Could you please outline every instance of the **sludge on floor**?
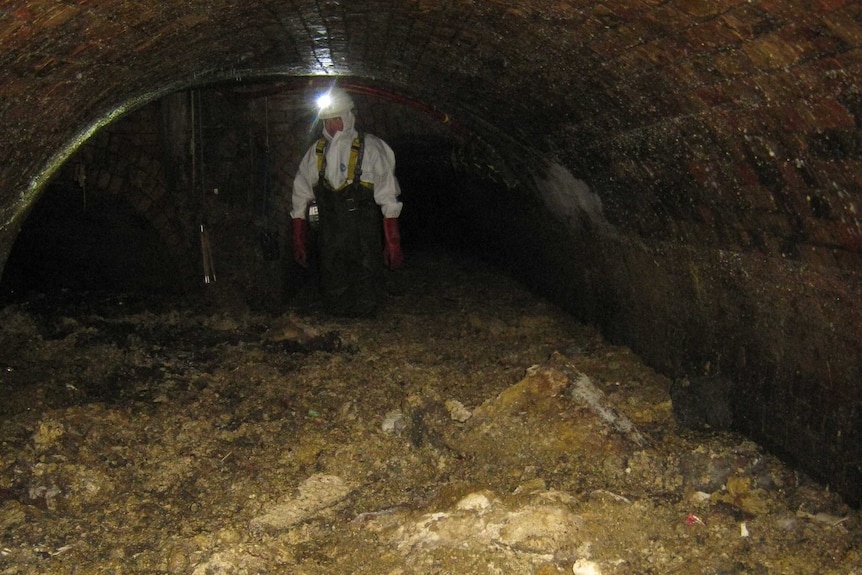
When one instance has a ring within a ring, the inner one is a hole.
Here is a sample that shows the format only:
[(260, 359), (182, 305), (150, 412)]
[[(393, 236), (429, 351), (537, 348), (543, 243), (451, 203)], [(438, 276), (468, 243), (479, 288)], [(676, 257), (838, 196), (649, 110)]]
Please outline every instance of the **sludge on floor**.
[(3, 402), (0, 420), (0, 574), (190, 573), (197, 575), (272, 573), (465, 574), (507, 573), (696, 574), (862, 574), (859, 515), (827, 490), (736, 434), (679, 430), (673, 417), (669, 381), (644, 365), (630, 350), (608, 344), (595, 332), (491, 269), (450, 256), (423, 255), (398, 274), (399, 292), (376, 319), (335, 321), (310, 308), (264, 313), (241, 306), (136, 301), (116, 297), (51, 307), (44, 298), (0, 309)]

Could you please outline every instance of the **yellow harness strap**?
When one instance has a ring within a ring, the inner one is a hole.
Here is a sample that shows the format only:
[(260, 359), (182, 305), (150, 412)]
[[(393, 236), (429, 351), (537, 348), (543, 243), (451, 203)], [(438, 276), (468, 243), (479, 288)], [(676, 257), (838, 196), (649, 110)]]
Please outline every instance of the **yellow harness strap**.
[[(339, 189), (346, 187), (354, 181), (356, 170), (357, 162), (362, 146), (360, 135), (357, 135), (352, 142), (350, 155), (348, 164), (347, 177), (346, 181)], [(317, 164), (319, 175), (319, 180), (325, 181), (325, 151), (327, 142), (324, 137), (318, 140), (316, 147)], [(365, 182), (360, 183), (365, 184)]]

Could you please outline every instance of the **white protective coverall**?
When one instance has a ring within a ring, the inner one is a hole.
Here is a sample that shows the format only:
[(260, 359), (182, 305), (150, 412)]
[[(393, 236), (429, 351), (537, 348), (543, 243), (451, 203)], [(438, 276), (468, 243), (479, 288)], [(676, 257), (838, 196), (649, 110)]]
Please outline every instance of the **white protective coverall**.
[[(383, 218), (399, 218), (403, 204), (397, 199), (400, 195), (400, 186), (394, 174), (395, 166), (395, 156), (393, 151), (382, 139), (367, 133), (364, 139), (364, 149), (361, 167), (361, 181), (373, 183), (375, 202), (381, 207)], [(344, 128), (333, 137), (323, 129), (323, 135), (328, 141), (325, 151), (326, 163), (325, 176), (332, 188), (340, 189), (346, 181), (352, 142), (356, 136), (355, 117), (351, 110), (341, 115)], [(306, 219), (307, 204), (314, 199), (313, 186), (317, 183), (319, 175), (316, 152), (316, 145), (312, 145), (301, 160), (293, 185), (291, 218)]]

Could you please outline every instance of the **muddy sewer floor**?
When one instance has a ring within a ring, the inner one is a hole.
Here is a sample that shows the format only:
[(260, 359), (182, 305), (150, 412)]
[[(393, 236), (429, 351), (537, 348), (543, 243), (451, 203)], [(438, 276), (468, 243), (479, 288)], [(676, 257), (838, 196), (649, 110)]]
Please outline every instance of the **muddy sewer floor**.
[(598, 333), (494, 271), (450, 255), (418, 254), (396, 275), (397, 291), (377, 319), (336, 321), (308, 308), (272, 313), (211, 301), (190, 305), (116, 297), (83, 301), (35, 298), (0, 309), (0, 574), (388, 574), (862, 574), (862, 528), (859, 514), (830, 492), (737, 434), (686, 431), (675, 424), (667, 379), (645, 366), (630, 350), (608, 344)]

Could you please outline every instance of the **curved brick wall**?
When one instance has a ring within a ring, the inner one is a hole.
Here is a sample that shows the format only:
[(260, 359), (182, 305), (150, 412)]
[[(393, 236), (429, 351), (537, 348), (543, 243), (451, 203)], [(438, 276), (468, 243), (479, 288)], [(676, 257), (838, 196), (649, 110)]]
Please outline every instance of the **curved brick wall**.
[[(311, 75), (348, 75), (368, 93), (387, 91), (379, 106), (405, 105), (429, 120), (448, 119), (449, 136), (476, 181), (461, 208), (465, 213), (482, 204), (482, 240), (507, 256), (503, 264), (673, 377), (719, 372), (736, 382), (736, 427), (790, 457), (858, 504), (862, 498), (862, 427), (860, 273), (862, 266), (862, 80), (862, 5), (844, 0), (780, 1), (719, 0), (501, 1), (497, 2), (280, 0), (134, 3), (109, 0), (64, 3), (53, 1), (7, 2), (0, 10), (0, 264), (5, 261), (29, 209), (44, 185), (89, 136), (124, 113), (173, 92), (224, 80), (277, 79)], [(172, 250), (193, 249), (193, 230), (180, 230), (187, 204), (165, 200), (172, 176), (163, 159), (141, 152), (131, 164), (136, 195), (128, 200), (146, 215)], [(383, 110), (374, 123), (397, 138), (402, 125)], [(113, 172), (101, 172), (108, 190)]]

